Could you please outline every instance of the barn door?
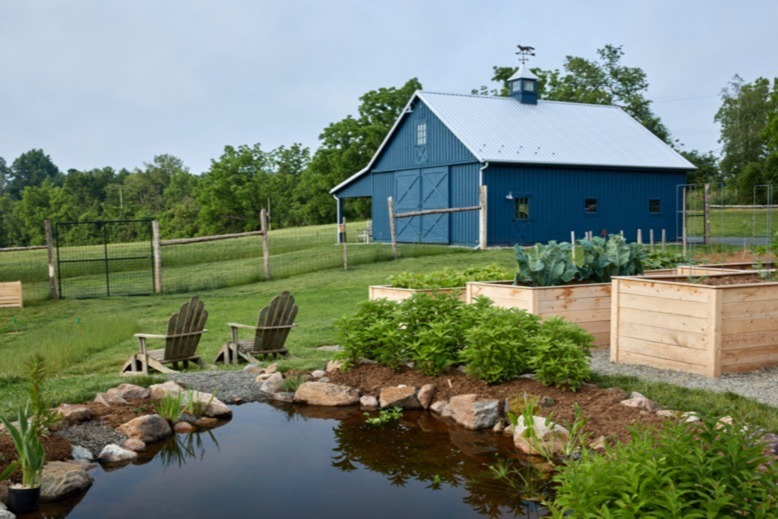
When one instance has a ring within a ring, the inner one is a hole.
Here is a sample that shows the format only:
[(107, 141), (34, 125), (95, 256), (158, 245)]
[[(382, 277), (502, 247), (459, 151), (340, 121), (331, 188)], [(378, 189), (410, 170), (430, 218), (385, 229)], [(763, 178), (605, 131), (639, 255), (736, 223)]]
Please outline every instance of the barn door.
[[(410, 212), (419, 210), (421, 205), (421, 178), (419, 169), (410, 171), (397, 172), (395, 175), (395, 191), (396, 195), (395, 212), (400, 213)], [(415, 243), (420, 241), (421, 235), (421, 217), (411, 217), (409, 218), (400, 218), (396, 220), (397, 229), (396, 230), (398, 241)]]
[[(437, 168), (422, 170), (422, 191), (421, 210), (449, 208), (449, 191), (448, 172), (447, 168)], [(421, 216), (421, 243), (449, 243), (449, 214), (435, 214)]]

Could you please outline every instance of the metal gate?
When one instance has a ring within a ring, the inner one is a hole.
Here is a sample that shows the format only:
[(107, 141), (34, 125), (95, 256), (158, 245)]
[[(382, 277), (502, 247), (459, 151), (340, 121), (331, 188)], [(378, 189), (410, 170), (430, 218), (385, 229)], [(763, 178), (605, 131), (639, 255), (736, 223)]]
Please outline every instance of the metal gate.
[(155, 293), (152, 230), (152, 220), (124, 220), (118, 221), (63, 222), (55, 223), (55, 240), (57, 252), (58, 288), (60, 298), (89, 298), (120, 295), (146, 295)]

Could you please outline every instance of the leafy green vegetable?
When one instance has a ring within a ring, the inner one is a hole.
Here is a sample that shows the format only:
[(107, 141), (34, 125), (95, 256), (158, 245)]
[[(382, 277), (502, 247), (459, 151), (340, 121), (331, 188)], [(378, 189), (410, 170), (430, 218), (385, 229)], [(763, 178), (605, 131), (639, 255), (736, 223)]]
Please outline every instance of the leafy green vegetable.
[(541, 286), (555, 286), (568, 283), (574, 279), (578, 273), (578, 269), (573, 262), (571, 258), (572, 247), (570, 243), (551, 241), (546, 245), (539, 244), (525, 249), (516, 244), (515, 249), (518, 266), (518, 271), (515, 278), (515, 284), (521, 284), (534, 287)]

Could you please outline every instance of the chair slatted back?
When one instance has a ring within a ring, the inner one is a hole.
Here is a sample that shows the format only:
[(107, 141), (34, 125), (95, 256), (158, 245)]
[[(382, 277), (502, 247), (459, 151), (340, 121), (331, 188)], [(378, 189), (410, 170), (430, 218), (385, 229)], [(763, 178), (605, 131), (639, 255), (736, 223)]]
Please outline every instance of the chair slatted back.
[[(166, 341), (163, 361), (170, 361), (188, 358), (194, 356), (202, 334), (196, 332), (202, 332), (206, 323), (208, 312), (204, 310), (204, 304), (197, 297), (193, 297), (182, 305), (180, 311), (172, 315), (168, 323), (167, 332), (168, 337)], [(193, 334), (176, 337), (181, 334)]]
[[(298, 311), (298, 308), (294, 301), (294, 297), (287, 291), (285, 291), (278, 296), (274, 297), (269, 305), (261, 309), (258, 316), (257, 329), (254, 342), (253, 351), (274, 350), (282, 349), (293, 324)], [(274, 327), (286, 326), (286, 328), (276, 328)]]

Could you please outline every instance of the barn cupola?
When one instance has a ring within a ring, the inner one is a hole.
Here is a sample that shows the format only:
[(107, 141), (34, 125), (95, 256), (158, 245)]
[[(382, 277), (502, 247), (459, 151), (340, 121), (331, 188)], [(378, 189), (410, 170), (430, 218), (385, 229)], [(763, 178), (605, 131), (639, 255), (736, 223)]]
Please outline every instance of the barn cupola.
[(533, 47), (518, 45), (519, 50), (517, 53), (520, 57), (521, 66), (508, 80), (509, 94), (523, 104), (537, 105), (537, 82), (539, 78), (530, 70), (526, 63), (530, 56), (535, 56)]

